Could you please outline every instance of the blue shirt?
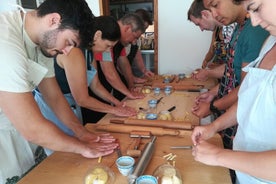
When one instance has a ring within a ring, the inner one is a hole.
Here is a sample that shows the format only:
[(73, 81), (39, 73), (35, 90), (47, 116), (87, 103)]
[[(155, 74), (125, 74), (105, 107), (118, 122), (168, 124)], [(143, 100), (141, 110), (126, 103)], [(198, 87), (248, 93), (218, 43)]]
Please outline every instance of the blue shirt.
[[(264, 42), (269, 35), (269, 32), (268, 32), (259, 26), (255, 27), (252, 26), (251, 21), (252, 20), (248, 19), (245, 24), (244, 27), (240, 33), (235, 47), (234, 62), (234, 67), (236, 78), (239, 84), (241, 81), (241, 75), (242, 63), (248, 63), (254, 60), (258, 57), (260, 50)], [(240, 25), (238, 24), (232, 36), (232, 39), (230, 43), (232, 46), (239, 31)]]

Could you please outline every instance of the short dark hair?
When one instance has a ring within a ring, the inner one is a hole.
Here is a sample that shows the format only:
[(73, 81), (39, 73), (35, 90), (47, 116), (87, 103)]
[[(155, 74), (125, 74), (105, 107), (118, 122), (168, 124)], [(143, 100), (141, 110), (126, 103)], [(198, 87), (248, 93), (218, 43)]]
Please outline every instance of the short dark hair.
[(150, 25), (152, 25), (153, 24), (152, 19), (148, 11), (147, 11), (143, 9), (138, 9), (133, 13), (135, 13), (141, 17), (144, 21), (145, 22), (146, 22)]
[(246, 0), (233, 0), (234, 4), (240, 5), (238, 4), (240, 4), (244, 1)]
[[(106, 39), (112, 41), (116, 41), (120, 39), (121, 35), (120, 28), (118, 23), (115, 19), (114, 17), (110, 16), (98, 16), (100, 17), (95, 17), (93, 23), (93, 28), (92, 32), (93, 36), (99, 29), (102, 33), (102, 39)], [(93, 37), (92, 38), (93, 40)]]
[(82, 46), (86, 46), (89, 42), (87, 38), (91, 37), (91, 25), (92, 27), (91, 21), (93, 20), (94, 16), (91, 10), (85, 0), (45, 0), (37, 9), (37, 15), (38, 17), (42, 17), (48, 14), (53, 13), (58, 13), (61, 17), (61, 23), (59, 27), (59, 29), (63, 30), (64, 29), (69, 29), (78, 31), (81, 43)]
[(196, 18), (202, 18), (202, 14), (200, 13), (204, 10), (206, 10), (208, 9), (204, 7), (204, 5), (203, 0), (194, 0), (191, 5), (188, 11), (187, 16), (188, 20), (191, 21), (190, 15), (191, 17), (191, 15), (195, 17)]
[(137, 31), (141, 31), (143, 34), (145, 31), (144, 22), (141, 17), (134, 13), (130, 13), (128, 14), (127, 14), (120, 18), (119, 21), (121, 21), (123, 25), (130, 25), (132, 26), (132, 30), (133, 32)]

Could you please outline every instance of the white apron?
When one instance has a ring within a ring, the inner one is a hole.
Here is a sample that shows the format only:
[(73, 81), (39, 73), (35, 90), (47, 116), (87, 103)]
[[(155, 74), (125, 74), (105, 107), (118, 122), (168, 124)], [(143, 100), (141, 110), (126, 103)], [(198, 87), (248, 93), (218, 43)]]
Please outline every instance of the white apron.
[[(276, 150), (276, 64), (272, 70), (268, 70), (257, 68), (264, 56), (274, 45), (276, 41), (276, 37), (270, 36), (268, 40), (265, 44), (258, 58), (243, 69), (247, 74), (243, 81), (238, 94), (238, 106), (237, 111), (238, 129), (233, 144), (233, 150), (237, 150), (255, 152), (259, 152), (269, 150)], [(251, 184), (276, 183), (276, 182), (271, 182), (250, 176), (244, 173), (236, 172), (237, 176), (237, 183), (246, 184)], [(255, 169), (261, 169), (260, 167)]]

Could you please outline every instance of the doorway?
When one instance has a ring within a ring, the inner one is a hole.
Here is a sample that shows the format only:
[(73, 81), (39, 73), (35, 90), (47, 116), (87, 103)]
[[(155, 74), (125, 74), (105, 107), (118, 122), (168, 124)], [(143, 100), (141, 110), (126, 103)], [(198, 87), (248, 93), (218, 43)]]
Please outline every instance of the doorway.
[[(158, 74), (158, 0), (127, 0), (129, 1), (121, 0), (100, 0), (100, 9), (101, 15), (112, 15), (112, 14), (116, 16), (119, 15), (117, 16), (124, 15), (119, 13), (121, 13), (120, 8), (121, 6), (122, 13), (125, 12), (131, 12), (131, 11), (135, 5), (136, 4), (143, 3), (147, 3), (143, 5), (145, 5), (149, 6), (149, 4), (152, 4), (152, 11), (154, 26), (154, 46), (153, 52), (154, 54), (153, 59), (154, 73), (157, 74)], [(111, 10), (112, 6), (115, 7), (117, 6), (118, 10), (114, 10), (112, 13)], [(127, 5), (126, 3), (127, 1)]]

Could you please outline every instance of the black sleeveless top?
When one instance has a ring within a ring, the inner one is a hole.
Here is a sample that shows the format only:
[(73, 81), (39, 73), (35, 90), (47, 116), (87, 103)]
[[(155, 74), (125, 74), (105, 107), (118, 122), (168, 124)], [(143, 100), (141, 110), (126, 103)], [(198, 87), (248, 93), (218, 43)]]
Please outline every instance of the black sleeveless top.
[[(112, 88), (112, 87), (106, 79), (106, 78), (101, 68), (100, 62), (103, 62), (101, 61), (97, 61), (97, 70), (99, 79), (102, 85), (110, 92), (111, 92)], [(116, 64), (117, 66), (117, 61), (120, 55), (120, 54), (124, 47), (120, 42), (117, 42), (113, 48), (113, 55), (114, 63), (113, 63), (116, 69), (117, 69)]]
[[(68, 81), (66, 77), (65, 70), (58, 65), (57, 63), (56, 56), (54, 59), (54, 66), (56, 79), (61, 89), (63, 94), (71, 93), (71, 92)], [(85, 56), (87, 65), (87, 69), (90, 70), (91, 68), (90, 63), (93, 59), (93, 54), (91, 50), (82, 50)]]
[(57, 62), (56, 58), (54, 58), (54, 65), (55, 73), (58, 84), (59, 85), (61, 89), (63, 94), (71, 93), (71, 91), (66, 77), (65, 70), (58, 65)]

